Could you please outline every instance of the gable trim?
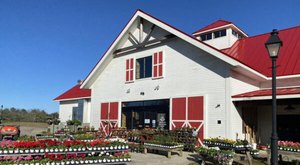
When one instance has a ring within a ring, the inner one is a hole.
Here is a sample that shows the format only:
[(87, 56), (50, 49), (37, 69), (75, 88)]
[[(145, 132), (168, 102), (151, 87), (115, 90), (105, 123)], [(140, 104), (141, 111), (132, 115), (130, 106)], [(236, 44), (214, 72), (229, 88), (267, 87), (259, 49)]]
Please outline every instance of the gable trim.
[(95, 74), (99, 69), (102, 69), (100, 67), (109, 56), (107, 56), (111, 54), (111, 58), (113, 58), (113, 52), (117, 44), (131, 26), (136, 19), (136, 18), (140, 17), (171, 33), (182, 39), (187, 42), (205, 51), (211, 55), (233, 66), (237, 67), (239, 66), (243, 68), (264, 79), (266, 79), (267, 78), (263, 75), (252, 69), (232, 58), (228, 55), (213, 47), (203, 42), (176, 28), (164, 22), (159, 19), (152, 16), (146, 13), (141, 10), (137, 10), (135, 13), (123, 29), (112, 43), (110, 46), (89, 74), (84, 81), (81, 86), (81, 88), (90, 88), (90, 87), (96, 79)]

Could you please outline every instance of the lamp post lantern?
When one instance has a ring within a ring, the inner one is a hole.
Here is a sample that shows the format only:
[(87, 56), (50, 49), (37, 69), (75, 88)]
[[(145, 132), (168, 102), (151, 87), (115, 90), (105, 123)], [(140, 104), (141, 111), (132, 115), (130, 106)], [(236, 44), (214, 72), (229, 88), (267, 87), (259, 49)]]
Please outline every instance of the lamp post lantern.
[(282, 47), (282, 42), (279, 37), (276, 29), (274, 29), (271, 33), (270, 37), (269, 38), (265, 44), (265, 46), (267, 49), (270, 57), (272, 61), (272, 125), (271, 144), (271, 164), (273, 165), (277, 165), (278, 163), (278, 146), (277, 123), (277, 111), (276, 92), (276, 62), (279, 52), (281, 45)]

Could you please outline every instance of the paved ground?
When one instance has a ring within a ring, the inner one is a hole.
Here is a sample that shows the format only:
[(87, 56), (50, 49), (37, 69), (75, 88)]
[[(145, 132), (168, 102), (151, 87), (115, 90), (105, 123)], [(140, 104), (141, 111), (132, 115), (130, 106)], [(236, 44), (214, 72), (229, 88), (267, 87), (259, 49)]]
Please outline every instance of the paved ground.
[(171, 158), (167, 158), (165, 155), (161, 154), (157, 154), (149, 153), (145, 154), (141, 153), (130, 153), (132, 157), (132, 162), (126, 164), (129, 165), (182, 165), (197, 164), (196, 162), (197, 158), (197, 154), (195, 153), (187, 152), (183, 152), (183, 156), (181, 158), (178, 154), (174, 153), (172, 154)]
[(35, 136), (37, 134), (38, 134), (44, 131), (47, 131), (47, 128), (30, 127), (28, 126), (20, 126), (21, 133), (21, 137), (22, 135)]

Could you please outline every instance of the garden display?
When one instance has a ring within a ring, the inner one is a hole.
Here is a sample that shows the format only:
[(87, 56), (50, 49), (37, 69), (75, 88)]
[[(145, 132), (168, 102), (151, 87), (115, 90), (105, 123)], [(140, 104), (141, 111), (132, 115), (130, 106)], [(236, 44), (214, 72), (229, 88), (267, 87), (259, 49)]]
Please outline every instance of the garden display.
[(278, 149), (281, 150), (295, 152), (299, 152), (300, 154), (300, 144), (299, 142), (285, 141), (278, 141)]
[(221, 149), (229, 150), (231, 149), (237, 151), (241, 151), (252, 150), (252, 146), (247, 142), (249, 141), (243, 140), (235, 140), (229, 139), (218, 137), (214, 138), (204, 139), (204, 141), (203, 143), (209, 147), (219, 147)]
[(202, 161), (206, 161), (207, 160), (213, 163), (214, 164), (228, 165), (232, 164), (233, 160), (234, 152), (229, 150), (219, 150), (212, 148), (199, 147), (194, 150), (201, 156)]
[(102, 163), (104, 164), (117, 162), (119, 164), (125, 163), (131, 160), (130, 156), (128, 152), (128, 146), (126, 143), (119, 141), (101, 139), (91, 140), (86, 141), (80, 140), (63, 140), (65, 141), (52, 140), (47, 140), (21, 141), (4, 141), (0, 142), (0, 164), (6, 164), (29, 165), (51, 165), (86, 164), (96, 164)]

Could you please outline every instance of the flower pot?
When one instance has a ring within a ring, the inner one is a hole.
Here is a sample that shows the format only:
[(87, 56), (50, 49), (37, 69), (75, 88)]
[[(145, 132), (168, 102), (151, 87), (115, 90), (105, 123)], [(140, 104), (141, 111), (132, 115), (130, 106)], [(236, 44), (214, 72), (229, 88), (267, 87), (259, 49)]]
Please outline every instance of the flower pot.
[(44, 149), (40, 149), (40, 152), (43, 153), (44, 151)]

